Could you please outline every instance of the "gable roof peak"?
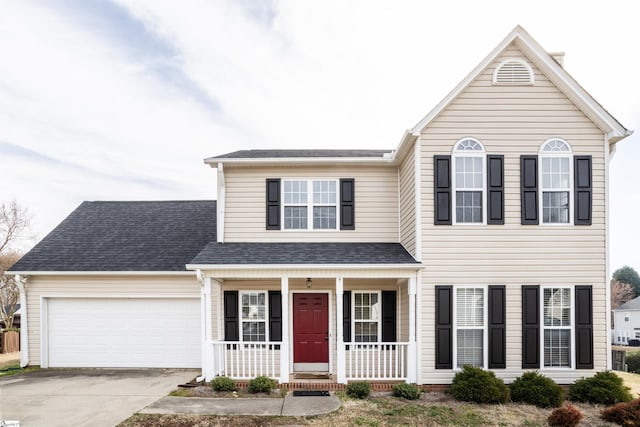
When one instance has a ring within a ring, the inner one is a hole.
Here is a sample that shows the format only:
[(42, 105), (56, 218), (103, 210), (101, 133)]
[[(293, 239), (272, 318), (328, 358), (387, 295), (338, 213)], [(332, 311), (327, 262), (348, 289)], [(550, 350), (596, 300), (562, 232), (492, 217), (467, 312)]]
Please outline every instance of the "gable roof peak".
[(605, 133), (610, 144), (613, 144), (633, 133), (628, 130), (610, 114), (585, 90), (567, 73), (558, 59), (543, 49), (541, 45), (520, 25), (516, 25), (512, 31), (439, 103), (403, 137), (400, 146), (408, 142), (408, 135), (416, 137), (464, 90), (509, 46), (513, 43), (518, 49), (588, 117)]

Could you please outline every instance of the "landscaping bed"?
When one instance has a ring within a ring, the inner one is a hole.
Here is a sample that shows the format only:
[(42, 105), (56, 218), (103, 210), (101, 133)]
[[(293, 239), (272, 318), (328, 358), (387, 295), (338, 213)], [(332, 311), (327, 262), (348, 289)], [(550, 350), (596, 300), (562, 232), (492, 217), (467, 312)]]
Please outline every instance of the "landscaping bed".
[(283, 397), (286, 393), (285, 389), (282, 393), (280, 389), (274, 389), (267, 393), (249, 393), (246, 388), (240, 388), (236, 391), (216, 391), (209, 385), (198, 385), (200, 386), (185, 388), (179, 388), (169, 393), (170, 396), (187, 397), (216, 398), (278, 398)]

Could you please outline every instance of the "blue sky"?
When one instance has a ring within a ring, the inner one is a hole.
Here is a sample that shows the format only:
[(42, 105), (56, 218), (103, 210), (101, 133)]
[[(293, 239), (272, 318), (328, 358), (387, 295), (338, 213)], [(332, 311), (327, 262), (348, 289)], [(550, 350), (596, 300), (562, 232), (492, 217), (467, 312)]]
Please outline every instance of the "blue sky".
[(565, 68), (624, 125), (639, 132), (621, 143), (611, 165), (611, 269), (627, 264), (640, 270), (640, 258), (635, 248), (640, 238), (636, 217), (640, 209), (640, 144), (640, 84), (637, 75), (640, 63), (636, 53), (640, 30), (636, 20), (640, 7), (635, 1), (588, 2), (540, 0), (533, 9), (511, 1), (428, 2), (424, 1), (268, 1), (52, 0), (44, 1), (5, 1), (0, 8), (0, 158), (2, 162), (0, 200), (15, 199), (32, 210), (35, 235), (40, 239), (84, 200), (215, 199), (215, 173), (201, 162), (206, 157), (244, 148), (395, 148), (405, 129), (412, 127), (503, 39), (515, 25), (520, 24), (549, 51), (566, 51)]

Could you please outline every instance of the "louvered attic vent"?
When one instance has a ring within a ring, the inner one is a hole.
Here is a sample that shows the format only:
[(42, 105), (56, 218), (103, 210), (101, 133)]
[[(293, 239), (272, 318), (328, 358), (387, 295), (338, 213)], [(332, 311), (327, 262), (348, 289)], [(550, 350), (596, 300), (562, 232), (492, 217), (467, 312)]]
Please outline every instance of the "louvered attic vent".
[(493, 75), (493, 84), (502, 85), (534, 85), (534, 76), (533, 71), (529, 64), (522, 60), (518, 59), (508, 59), (499, 64), (496, 68)]

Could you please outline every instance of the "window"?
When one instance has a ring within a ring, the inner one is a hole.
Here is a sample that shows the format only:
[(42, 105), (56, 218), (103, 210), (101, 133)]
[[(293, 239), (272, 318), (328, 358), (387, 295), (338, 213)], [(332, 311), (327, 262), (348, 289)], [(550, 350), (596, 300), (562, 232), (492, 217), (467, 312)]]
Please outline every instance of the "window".
[(458, 142), (455, 147), (453, 155), (454, 167), (453, 179), (455, 191), (455, 197), (453, 198), (455, 217), (455, 223), (484, 223), (484, 217), (482, 208), (483, 204), (485, 183), (484, 172), (485, 156), (484, 149), (479, 141), (471, 138), (465, 138)]
[(555, 138), (547, 141), (543, 144), (541, 151), (541, 176), (542, 222), (547, 224), (560, 223), (570, 223), (571, 189), (572, 180), (571, 177), (571, 149), (565, 141)]
[(337, 215), (337, 180), (285, 180), (283, 188), (284, 202), (283, 217), (284, 229), (295, 230), (305, 230), (309, 229), (320, 230), (326, 229), (335, 230), (338, 222)]
[(571, 303), (571, 289), (567, 287), (556, 287), (552, 288), (543, 288), (542, 308), (543, 318), (543, 351), (544, 367), (559, 367), (570, 368), (572, 363), (571, 358), (572, 338), (571, 329), (572, 308)]
[(377, 292), (354, 292), (353, 312), (354, 314), (354, 334), (355, 342), (378, 342), (380, 334), (380, 294)]
[(629, 319), (629, 314), (630, 313), (626, 312), (624, 314), (624, 321), (627, 322), (628, 322), (630, 318)]
[(485, 294), (485, 288), (481, 287), (455, 287), (455, 294), (454, 314), (455, 322), (455, 343), (454, 347), (456, 354), (455, 358), (456, 362), (456, 367), (460, 368), (466, 365), (471, 365), (480, 367), (484, 367), (485, 363), (485, 338), (486, 320), (485, 303), (486, 299)]
[(241, 292), (240, 305), (241, 303), (241, 319), (242, 341), (249, 342), (262, 342), (266, 341), (267, 332), (266, 331), (266, 292), (255, 291), (249, 292)]

